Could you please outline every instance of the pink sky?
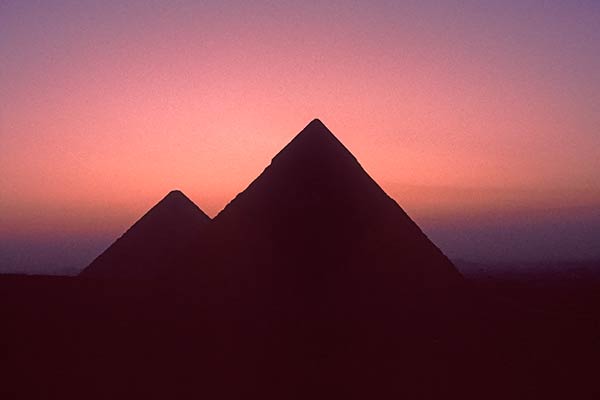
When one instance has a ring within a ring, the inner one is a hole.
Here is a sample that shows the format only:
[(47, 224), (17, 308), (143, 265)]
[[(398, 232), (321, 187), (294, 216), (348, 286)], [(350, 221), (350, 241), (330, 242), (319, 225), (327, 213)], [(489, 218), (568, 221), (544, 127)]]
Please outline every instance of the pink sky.
[(500, 215), (532, 210), (600, 206), (600, 51), (600, 8), (594, 1), (573, 6), (563, 2), (486, 2), (486, 6), (468, 2), (440, 6), (419, 2), (397, 5), (388, 3), (330, 2), (326, 7), (310, 4), (224, 2), (204, 3), (180, 1), (169, 7), (160, 3), (132, 2), (109, 6), (92, 3), (60, 1), (51, 5), (8, 1), (0, 5), (0, 237), (63, 234), (120, 233), (173, 187), (181, 189), (210, 215), (214, 215), (267, 166), (274, 155), (313, 118), (320, 118), (357, 157), (365, 169), (418, 221), (444, 221), (489, 214)]

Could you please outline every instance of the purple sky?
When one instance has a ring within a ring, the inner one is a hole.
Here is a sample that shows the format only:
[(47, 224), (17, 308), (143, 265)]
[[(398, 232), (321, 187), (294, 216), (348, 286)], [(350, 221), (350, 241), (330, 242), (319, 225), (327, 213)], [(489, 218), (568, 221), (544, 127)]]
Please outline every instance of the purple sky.
[(178, 1), (0, 1), (0, 271), (53, 271), (84, 266), (171, 189), (180, 188), (212, 217), (259, 174), (277, 152), (311, 119), (319, 117), (360, 160), (363, 166), (449, 256), (473, 260), (555, 260), (600, 257), (600, 178), (600, 2), (596, 1), (354, 1), (306, 2)]

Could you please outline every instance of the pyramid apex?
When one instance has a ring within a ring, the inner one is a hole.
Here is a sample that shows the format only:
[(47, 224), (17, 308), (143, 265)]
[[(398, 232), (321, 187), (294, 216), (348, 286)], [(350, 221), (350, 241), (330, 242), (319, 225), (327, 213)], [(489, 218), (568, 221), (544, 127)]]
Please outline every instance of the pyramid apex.
[(165, 196), (161, 202), (166, 200), (169, 201), (178, 201), (185, 200), (189, 202), (191, 202), (191, 201), (182, 191), (178, 189), (173, 189), (175, 190), (172, 190)]
[(308, 136), (326, 138), (332, 138), (339, 142), (339, 141), (333, 133), (321, 120), (316, 118), (311, 121), (297, 136)]
[(182, 196), (186, 197), (184, 193), (180, 190), (178, 189), (174, 189), (169, 192), (166, 197), (178, 196)]
[(195, 203), (180, 190), (176, 189), (172, 190), (157, 203), (150, 211), (150, 212), (155, 209), (170, 209), (182, 207), (191, 208), (195, 209), (201, 213), (206, 219), (210, 219)]
[(323, 123), (318, 119), (314, 119), (301, 130), (273, 159), (273, 161), (284, 159), (294, 159), (294, 162), (304, 162), (299, 160), (307, 158), (311, 160), (327, 158), (333, 159), (341, 157), (348, 157), (355, 160), (354, 156), (347, 149)]
[(327, 133), (331, 134), (331, 132), (321, 120), (317, 118), (314, 118), (303, 130), (303, 131), (307, 131), (318, 132)]

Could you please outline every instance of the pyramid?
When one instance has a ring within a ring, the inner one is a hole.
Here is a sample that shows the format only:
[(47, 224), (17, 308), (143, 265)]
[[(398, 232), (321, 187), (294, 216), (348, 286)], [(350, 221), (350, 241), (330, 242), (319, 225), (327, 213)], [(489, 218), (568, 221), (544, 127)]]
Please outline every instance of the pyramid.
[(205, 213), (180, 191), (174, 190), (169, 193), (140, 219), (87, 267), (81, 272), (80, 276), (94, 278), (129, 279), (155, 279), (166, 272), (170, 268), (183, 262), (191, 256), (187, 254), (190, 245), (208, 226), (211, 220)]
[(329, 296), (356, 297), (360, 291), (373, 295), (393, 296), (398, 290), (451, 287), (462, 281), (462, 277), (452, 263), (427, 237), (394, 200), (368, 175), (355, 158), (321, 121), (315, 119), (275, 156), (268, 167), (214, 219), (211, 233), (214, 264), (223, 271), (224, 278), (237, 283), (239, 292), (248, 289), (267, 295), (271, 292), (277, 300), (284, 296), (304, 302), (309, 297), (318, 302)]

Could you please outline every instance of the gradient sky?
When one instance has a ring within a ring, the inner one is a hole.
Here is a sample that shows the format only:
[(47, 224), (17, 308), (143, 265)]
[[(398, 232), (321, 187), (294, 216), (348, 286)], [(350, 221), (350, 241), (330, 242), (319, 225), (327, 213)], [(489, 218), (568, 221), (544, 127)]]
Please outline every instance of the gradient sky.
[(179, 188), (212, 216), (257, 176), (283, 146), (313, 118), (319, 117), (357, 157), (363, 166), (450, 256), (470, 259), (515, 258), (563, 258), (600, 256), (600, 146), (600, 1), (549, 1), (371, 2), (116, 1), (0, 1), (0, 268), (85, 264), (172, 188)]

